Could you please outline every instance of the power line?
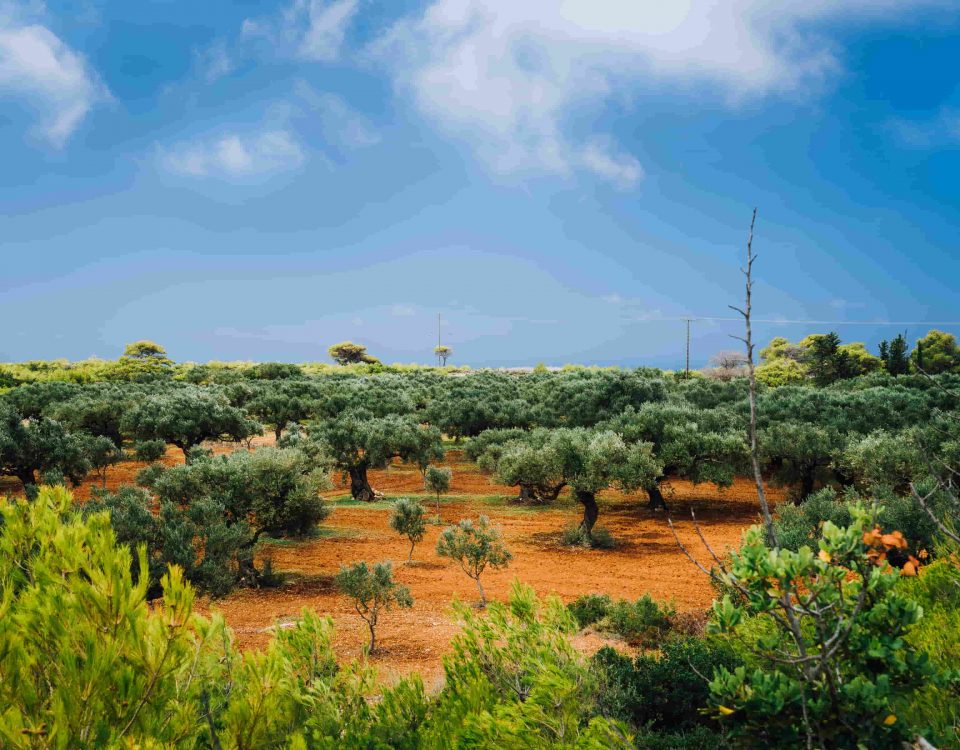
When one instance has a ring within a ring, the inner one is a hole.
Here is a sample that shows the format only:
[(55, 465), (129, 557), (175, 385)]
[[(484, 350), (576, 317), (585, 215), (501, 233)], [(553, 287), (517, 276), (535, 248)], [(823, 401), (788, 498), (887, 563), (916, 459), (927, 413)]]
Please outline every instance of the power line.
[[(774, 324), (804, 324), (827, 325), (855, 325), (878, 326), (949, 326), (960, 327), (960, 321), (898, 321), (876, 320), (872, 321), (864, 320), (830, 320), (774, 318), (768, 319), (754, 318), (752, 322)], [(663, 317), (656, 317), (652, 317), (631, 319), (631, 322), (648, 323), (676, 321), (710, 321), (714, 322), (743, 321), (740, 317), (705, 316)]]

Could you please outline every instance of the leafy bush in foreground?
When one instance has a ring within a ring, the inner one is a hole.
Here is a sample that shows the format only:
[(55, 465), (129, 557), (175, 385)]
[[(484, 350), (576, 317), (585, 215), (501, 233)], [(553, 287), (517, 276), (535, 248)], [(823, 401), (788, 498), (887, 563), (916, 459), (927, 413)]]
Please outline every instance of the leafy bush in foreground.
[(700, 711), (707, 706), (710, 695), (707, 681), (719, 667), (734, 669), (739, 662), (733, 650), (720, 639), (682, 638), (664, 643), (660, 654), (642, 654), (633, 659), (605, 646), (592, 658), (592, 669), (596, 672), (599, 688), (599, 702), (602, 713), (627, 722), (638, 729), (647, 728), (662, 732), (687, 732), (708, 724), (715, 741), (720, 739), (715, 724)]
[(932, 675), (927, 656), (903, 638), (923, 615), (919, 605), (896, 590), (900, 574), (885, 563), (875, 564), (873, 515), (862, 507), (852, 507), (852, 523), (844, 529), (825, 521), (817, 555), (807, 545), (796, 551), (767, 548), (763, 530), (756, 526), (745, 532), (741, 549), (731, 554), (729, 573), (722, 574), (742, 595), (736, 604), (729, 596), (715, 603), (711, 632), (736, 633), (738, 626), (755, 619), (768, 624), (748, 646), (754, 655), (749, 664), (732, 670), (720, 667), (710, 684), (712, 710), (743, 748), (762, 744), (795, 748), (810, 738), (822, 747), (851, 748), (866, 746), (873, 748), (896, 747), (910, 736), (910, 728), (896, 713), (897, 706)]

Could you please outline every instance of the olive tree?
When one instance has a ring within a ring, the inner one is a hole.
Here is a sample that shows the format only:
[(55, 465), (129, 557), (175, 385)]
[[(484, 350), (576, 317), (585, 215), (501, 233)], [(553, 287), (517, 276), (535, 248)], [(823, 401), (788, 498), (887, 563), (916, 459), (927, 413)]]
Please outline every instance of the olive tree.
[(645, 486), (649, 486), (662, 471), (662, 464), (654, 455), (650, 443), (626, 443), (620, 435), (610, 431), (595, 432), (582, 428), (557, 430), (546, 449), (554, 452), (561, 467), (561, 474), (572, 489), (577, 500), (583, 507), (581, 527), (584, 536), (588, 541), (592, 540), (592, 531), (600, 514), (596, 494), (603, 489), (614, 487), (626, 492)]
[(498, 569), (506, 568), (513, 557), (503, 542), (501, 532), (490, 525), (489, 520), (486, 516), (481, 515), (476, 522), (470, 519), (461, 520), (458, 525), (449, 527), (442, 532), (437, 543), (437, 554), (442, 557), (447, 557), (457, 562), (465, 573), (476, 583), (480, 596), (479, 607), (484, 608), (487, 602), (480, 577), (487, 567)]
[(362, 561), (348, 567), (344, 565), (335, 578), (338, 589), (352, 600), (355, 610), (367, 624), (370, 636), (369, 653), (376, 653), (376, 629), (381, 613), (395, 605), (401, 608), (412, 608), (413, 600), (408, 587), (393, 581), (391, 564), (387, 562), (376, 563), (371, 570), (366, 562)]
[(440, 496), (449, 491), (451, 483), (452, 471), (450, 468), (442, 467), (429, 466), (424, 475), (424, 486), (427, 491), (432, 493), (436, 496), (437, 514), (437, 521), (439, 524), (440, 516)]
[(257, 583), (261, 576), (253, 561), (254, 548), (263, 535), (305, 535), (330, 513), (318, 492), (329, 486), (325, 463), (294, 449), (266, 447), (251, 451), (238, 451), (228, 455), (198, 458), (187, 464), (166, 468), (156, 465), (142, 471), (137, 479), (153, 496), (121, 497), (104, 496), (101, 501), (111, 511), (131, 515), (136, 504), (148, 503), (160, 521), (156, 529), (146, 524), (140, 533), (135, 526), (123, 533), (124, 540), (132, 543), (145, 543), (154, 555), (167, 562), (176, 562), (186, 570), (188, 578), (205, 590), (223, 594), (238, 582)]
[(538, 429), (530, 431), (517, 429), (489, 430), (470, 440), (466, 447), (467, 455), (477, 461), (480, 468), (493, 474), (497, 482), (519, 488), (518, 501), (540, 503), (555, 500), (566, 484), (555, 456), (544, 449), (553, 433), (548, 429)]
[(102, 442), (91, 436), (81, 433), (70, 433), (57, 421), (44, 418), (24, 420), (18, 412), (0, 403), (0, 474), (11, 475), (20, 480), (28, 497), (33, 497), (40, 482), (53, 483), (66, 479), (76, 486), (84, 479), (92, 467), (91, 455), (102, 451)]
[(120, 386), (112, 385), (104, 388), (87, 387), (80, 393), (71, 398), (50, 405), (46, 411), (47, 415), (59, 421), (72, 431), (83, 431), (110, 439), (118, 449), (122, 447), (124, 439), (122, 426), (125, 413), (136, 403), (137, 392)]
[(415, 545), (423, 539), (426, 529), (423, 506), (415, 500), (400, 497), (394, 504), (394, 508), (389, 520), (390, 527), (401, 535), (407, 537), (410, 543), (407, 563), (411, 562)]
[(126, 414), (123, 422), (124, 430), (140, 441), (159, 439), (180, 448), (188, 462), (190, 450), (205, 441), (226, 439), (240, 441), (262, 432), (262, 425), (248, 417), (244, 411), (230, 405), (222, 395), (195, 387), (188, 387), (159, 393), (146, 398)]
[(448, 359), (452, 354), (453, 351), (451, 347), (444, 345), (439, 345), (433, 349), (438, 361), (438, 365), (442, 367), (446, 365)]
[(761, 431), (758, 440), (765, 466), (775, 481), (781, 484), (797, 484), (798, 488), (795, 500), (798, 504), (813, 492), (818, 481), (824, 482), (830, 478), (835, 462), (842, 457), (847, 441), (845, 435), (834, 427), (794, 422), (776, 422)]
[(368, 470), (387, 467), (394, 458), (414, 464), (424, 473), (432, 460), (442, 459), (441, 437), (438, 428), (421, 426), (414, 417), (394, 415), (375, 417), (361, 411), (351, 411), (331, 420), (325, 421), (312, 430), (310, 437), (333, 462), (335, 468), (349, 475), (351, 495), (355, 500), (370, 501), (377, 496), (369, 481)]
[(319, 410), (320, 405), (308, 390), (300, 387), (298, 383), (290, 383), (281, 380), (258, 388), (253, 395), (244, 405), (245, 410), (254, 417), (274, 427), (275, 440), (279, 441), (284, 427), (289, 423), (302, 423), (315, 416)]
[(650, 508), (667, 508), (661, 487), (662, 481), (671, 477), (687, 479), (695, 483), (712, 482), (722, 487), (731, 485), (737, 472), (746, 463), (746, 445), (742, 427), (733, 413), (723, 408), (701, 409), (684, 404), (666, 403), (644, 404), (639, 410), (629, 409), (616, 418), (605, 422), (602, 427), (616, 432), (629, 443), (648, 443), (661, 471), (652, 475), (642, 485), (647, 492)]

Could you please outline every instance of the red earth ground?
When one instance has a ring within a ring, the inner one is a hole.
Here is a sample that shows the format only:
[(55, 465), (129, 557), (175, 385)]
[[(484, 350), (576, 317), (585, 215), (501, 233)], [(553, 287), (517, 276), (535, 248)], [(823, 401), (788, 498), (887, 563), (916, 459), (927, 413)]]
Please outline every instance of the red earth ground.
[[(273, 625), (295, 620), (304, 608), (332, 617), (336, 630), (334, 645), (340, 659), (359, 655), (368, 638), (366, 628), (347, 599), (338, 594), (332, 580), (340, 566), (361, 560), (393, 562), (395, 578), (410, 588), (415, 603), (411, 609), (387, 611), (378, 627), (378, 651), (371, 659), (385, 680), (417, 670), (430, 686), (442, 677), (442, 658), (458, 628), (450, 605), (454, 596), (471, 603), (479, 599), (476, 586), (453, 561), (436, 556), (435, 545), (442, 526), (431, 525), (415, 550), (413, 564), (405, 564), (409, 543), (388, 527), (389, 503), (355, 504), (335, 477), (334, 489), (324, 493), (333, 509), (317, 537), (303, 541), (285, 540), (261, 544), (260, 560), (271, 559), (274, 571), (284, 574), (284, 583), (277, 588), (241, 589), (220, 600), (200, 599), (199, 611), (219, 610), (232, 628), (240, 648), (259, 648), (268, 643)], [(663, 512), (646, 510), (646, 498), (609, 491), (600, 494), (600, 521), (616, 539), (616, 548), (604, 551), (565, 547), (560, 542), (561, 531), (579, 521), (581, 507), (565, 493), (550, 507), (529, 507), (514, 503), (515, 489), (495, 485), (457, 450), (450, 450), (445, 463), (454, 470), (451, 491), (440, 500), (444, 524), (485, 513), (501, 530), (514, 558), (508, 570), (484, 572), (483, 583), (489, 599), (504, 600), (514, 578), (534, 588), (539, 595), (556, 595), (566, 602), (591, 591), (635, 600), (646, 592), (684, 612), (703, 612), (715, 596), (709, 581), (679, 549)], [(692, 507), (705, 537), (718, 554), (738, 544), (742, 530), (757, 519), (756, 491), (752, 481), (741, 479), (722, 491), (713, 485), (672, 480), (665, 494), (682, 543), (704, 563), (710, 558), (695, 532), (689, 516)], [(389, 498), (420, 495), (432, 512), (434, 499), (423, 496), (421, 476), (414, 467), (395, 465), (386, 470), (371, 472), (371, 484)], [(143, 464), (125, 462), (109, 469), (106, 482), (109, 489), (132, 482)], [(585, 632), (576, 643), (591, 652), (607, 639)], [(100, 482), (93, 477), (74, 491), (82, 502)], [(0, 496), (20, 493), (16, 480), (0, 480)], [(179, 450), (170, 449), (163, 463), (176, 464), (183, 460)], [(272, 436), (254, 440), (255, 445), (272, 443)], [(770, 490), (773, 501), (782, 500), (782, 491)], [(216, 445), (216, 452), (231, 450), (236, 446)]]

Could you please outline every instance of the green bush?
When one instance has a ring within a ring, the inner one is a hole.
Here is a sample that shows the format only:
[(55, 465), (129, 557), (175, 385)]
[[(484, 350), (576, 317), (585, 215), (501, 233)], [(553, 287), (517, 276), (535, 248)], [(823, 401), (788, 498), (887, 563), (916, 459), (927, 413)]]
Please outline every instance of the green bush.
[(581, 628), (593, 625), (599, 630), (618, 634), (631, 643), (652, 646), (658, 645), (671, 628), (671, 618), (676, 614), (671, 606), (658, 604), (648, 593), (634, 602), (622, 599), (614, 601), (606, 594), (587, 594), (579, 597), (567, 606)]
[(601, 628), (619, 634), (631, 643), (647, 646), (658, 646), (670, 628), (670, 619), (674, 613), (673, 607), (660, 604), (645, 593), (641, 598), (632, 603), (625, 600), (619, 600), (610, 607), (605, 620), (601, 622)]
[(663, 644), (660, 654), (642, 654), (633, 659), (607, 647), (601, 648), (593, 658), (592, 665), (598, 684), (598, 701), (602, 713), (627, 722), (639, 729), (645, 728), (657, 731), (682, 732), (713, 724), (701, 711), (708, 705), (710, 693), (707, 681), (720, 666), (732, 670), (740, 661), (729, 645), (719, 639), (690, 637), (670, 640)]
[(941, 672), (943, 679), (932, 681), (922, 686), (905, 701), (901, 711), (907, 721), (924, 731), (925, 737), (939, 747), (960, 747), (960, 571), (955, 560), (943, 559), (926, 566), (919, 577), (900, 580), (898, 589), (923, 607), (924, 617), (907, 635), (907, 641), (927, 654), (931, 661)]
[(611, 598), (605, 594), (587, 594), (579, 597), (567, 605), (581, 629), (598, 622), (605, 617), (613, 603)]
[[(822, 525), (828, 521), (841, 528), (851, 523), (851, 504), (861, 499), (857, 493), (852, 491), (841, 496), (832, 488), (827, 487), (812, 494), (801, 505), (783, 505), (778, 510), (775, 526), (778, 542), (784, 549), (796, 551), (805, 545), (814, 547), (821, 537)], [(916, 554), (922, 550), (932, 551), (937, 528), (929, 516), (911, 497), (898, 496), (885, 491), (881, 498), (883, 506), (877, 518), (878, 523), (884, 531), (900, 530), (909, 544), (909, 552)]]
[(561, 535), (561, 541), (564, 546), (575, 546), (593, 549), (613, 549), (616, 545), (614, 538), (607, 528), (602, 526), (595, 526), (588, 535), (580, 524), (566, 527)]

